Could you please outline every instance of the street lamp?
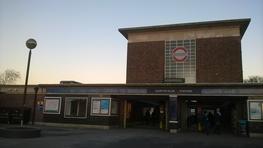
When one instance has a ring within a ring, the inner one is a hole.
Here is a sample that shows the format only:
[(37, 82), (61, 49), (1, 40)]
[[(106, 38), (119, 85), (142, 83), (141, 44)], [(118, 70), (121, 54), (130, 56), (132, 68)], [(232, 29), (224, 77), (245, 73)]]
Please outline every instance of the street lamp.
[(26, 74), (25, 85), (23, 99), (23, 111), (22, 113), (23, 115), (21, 119), (21, 128), (23, 125), (24, 119), (24, 115), (26, 103), (27, 88), (28, 82), (29, 70), (30, 66), (31, 54), (31, 50), (34, 49), (37, 45), (37, 44), (36, 40), (35, 40), (31, 38), (32, 39), (28, 39), (26, 42), (27, 49), (28, 48), (30, 49), (28, 58), (27, 69)]

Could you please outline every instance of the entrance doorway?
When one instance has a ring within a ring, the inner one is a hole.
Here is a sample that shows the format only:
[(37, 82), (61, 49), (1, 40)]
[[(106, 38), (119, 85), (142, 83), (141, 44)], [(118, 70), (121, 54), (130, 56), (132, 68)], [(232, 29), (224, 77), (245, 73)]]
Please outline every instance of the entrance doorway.
[(126, 100), (126, 108), (124, 104), (124, 108), (123, 112), (124, 116), (124, 120), (126, 128), (138, 128), (157, 129), (163, 129), (163, 130), (167, 128), (166, 122), (167, 118), (167, 103), (168, 97), (166, 96), (125, 96)]
[[(184, 131), (201, 132), (205, 132), (206, 126), (208, 122), (209, 132), (212, 133), (216, 133), (220, 130), (219, 132), (228, 133), (238, 133), (239, 121), (240, 120), (246, 119), (246, 97), (224, 97), (214, 96), (210, 97), (206, 96), (198, 97), (194, 97), (180, 97), (181, 107), (181, 127)], [(219, 118), (216, 110), (219, 110), (221, 116)], [(220, 129), (218, 129), (218, 120), (220, 123)], [(205, 121), (205, 117), (207, 117), (207, 122)]]

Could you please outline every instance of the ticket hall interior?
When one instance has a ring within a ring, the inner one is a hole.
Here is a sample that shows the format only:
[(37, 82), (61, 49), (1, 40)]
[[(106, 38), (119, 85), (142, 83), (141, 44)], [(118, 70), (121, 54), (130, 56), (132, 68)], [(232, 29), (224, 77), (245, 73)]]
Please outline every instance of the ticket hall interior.
[(203, 123), (202, 114), (206, 113), (209, 114), (211, 122), (210, 125), (212, 131), (215, 126), (215, 114), (217, 109), (220, 109), (220, 112), (222, 116), (221, 123), (222, 121), (221, 126), (223, 132), (232, 133), (236, 133), (238, 129), (237, 129), (239, 125), (238, 124), (239, 120), (245, 120), (247, 117), (247, 106), (246, 101), (247, 97), (233, 96), (182, 96), (179, 100), (180, 108), (181, 130), (184, 131), (198, 132), (202, 131), (204, 127), (203, 128), (202, 121)]

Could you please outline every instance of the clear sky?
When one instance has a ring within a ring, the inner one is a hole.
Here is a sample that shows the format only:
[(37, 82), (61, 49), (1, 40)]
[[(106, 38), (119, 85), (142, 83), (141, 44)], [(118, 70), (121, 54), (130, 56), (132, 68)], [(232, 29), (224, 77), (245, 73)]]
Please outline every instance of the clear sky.
[(33, 50), (30, 70), (29, 83), (34, 84), (59, 83), (60, 80), (73, 80), (85, 83), (126, 83), (126, 77), (127, 40), (118, 32), (118, 28), (139, 26), (143, 26), (195, 22), (217, 20), (247, 18), (251, 18), (251, 22), (242, 40), (242, 49), (243, 71), (244, 78), (253, 75), (263, 76), (263, 0), (132, 0), (128, 1), (120, 0), (0, 0), (0, 73), (6, 69), (14, 69), (20, 72), (22, 77), (17, 84), (24, 84), (28, 54), (28, 50), (25, 45), (25, 41), (29, 38), (35, 38), (39, 45)]

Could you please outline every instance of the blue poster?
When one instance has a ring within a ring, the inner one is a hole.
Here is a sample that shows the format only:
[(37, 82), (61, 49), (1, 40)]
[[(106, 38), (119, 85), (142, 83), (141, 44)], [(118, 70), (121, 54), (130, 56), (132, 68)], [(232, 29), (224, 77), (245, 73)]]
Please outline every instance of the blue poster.
[(101, 113), (106, 114), (110, 113), (109, 112), (109, 100), (108, 99), (106, 100), (101, 100), (101, 105), (100, 103), (101, 107), (100, 105), (101, 109)]

